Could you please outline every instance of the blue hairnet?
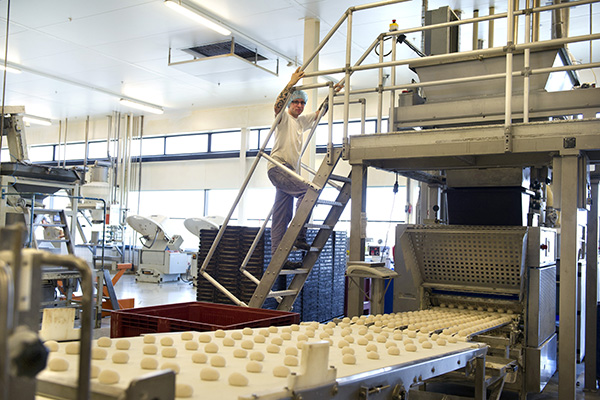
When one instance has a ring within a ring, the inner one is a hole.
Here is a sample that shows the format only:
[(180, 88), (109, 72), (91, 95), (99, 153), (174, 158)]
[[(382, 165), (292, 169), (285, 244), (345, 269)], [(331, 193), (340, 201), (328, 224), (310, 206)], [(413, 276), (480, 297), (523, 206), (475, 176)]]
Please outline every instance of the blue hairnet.
[(301, 90), (297, 90), (293, 92), (289, 100), (288, 105), (289, 106), (291, 102), (297, 99), (301, 99), (306, 103), (308, 102), (308, 98), (307, 93)]

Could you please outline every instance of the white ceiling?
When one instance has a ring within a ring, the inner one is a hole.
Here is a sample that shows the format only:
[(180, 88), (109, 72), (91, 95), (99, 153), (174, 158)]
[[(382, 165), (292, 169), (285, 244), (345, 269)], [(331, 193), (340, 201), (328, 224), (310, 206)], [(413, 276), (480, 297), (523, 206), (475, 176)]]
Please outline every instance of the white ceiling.
[[(204, 67), (203, 76), (196, 76), (168, 64), (169, 48), (173, 49), (173, 61), (191, 58), (179, 49), (225, 40), (226, 38), (198, 25), (164, 6), (163, 0), (11, 0), (7, 61), (23, 70), (21, 74), (7, 74), (5, 105), (25, 105), (26, 113), (56, 119), (106, 115), (114, 111), (131, 111), (118, 103), (118, 96), (122, 95), (162, 106), (167, 113), (192, 108), (209, 108), (271, 102), (287, 81), (294, 68), (286, 66), (287, 61), (281, 60), (279, 77), (266, 73), (256, 74), (250, 79), (238, 72), (223, 72), (217, 62), (214, 67)], [(301, 61), (303, 57), (304, 18), (320, 19), (321, 37), (326, 35), (348, 7), (371, 3), (371, 1), (349, 0), (190, 0), (242, 32), (290, 59)], [(386, 30), (392, 19), (397, 19), (401, 28), (419, 26), (421, 22), (421, 1), (412, 1), (355, 13), (352, 54), (355, 61), (381, 32)], [(344, 67), (345, 25), (320, 54), (320, 69)], [(475, 5), (485, 15), (490, 4), (488, 0), (429, 0), (430, 10), (444, 5), (463, 10), (463, 17), (471, 17)], [(0, 0), (0, 39), (3, 59), (6, 27), (7, 0)], [(579, 24), (571, 22), (571, 27), (589, 26), (589, 11), (587, 7)], [(506, 1), (495, 3), (497, 13), (506, 11)], [(409, 39), (420, 48), (420, 35), (409, 35)], [(403, 45), (400, 57), (414, 57), (411, 52)], [(361, 86), (361, 79), (356, 79), (352, 85)], [(378, 60), (373, 55), (370, 62)], [(487, 38), (487, 31), (480, 36)]]

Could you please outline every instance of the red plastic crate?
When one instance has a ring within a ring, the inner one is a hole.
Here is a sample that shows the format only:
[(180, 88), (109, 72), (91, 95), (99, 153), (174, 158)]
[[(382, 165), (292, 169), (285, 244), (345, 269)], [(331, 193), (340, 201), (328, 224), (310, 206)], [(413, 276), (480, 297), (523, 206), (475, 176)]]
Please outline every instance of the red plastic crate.
[(254, 328), (261, 327), (289, 325), (300, 322), (300, 315), (297, 313), (274, 310), (261, 309), (203, 302), (183, 303), (114, 311), (111, 314), (111, 338), (137, 336), (148, 333), (195, 331), (211, 331), (219, 329), (240, 329), (246, 327)]

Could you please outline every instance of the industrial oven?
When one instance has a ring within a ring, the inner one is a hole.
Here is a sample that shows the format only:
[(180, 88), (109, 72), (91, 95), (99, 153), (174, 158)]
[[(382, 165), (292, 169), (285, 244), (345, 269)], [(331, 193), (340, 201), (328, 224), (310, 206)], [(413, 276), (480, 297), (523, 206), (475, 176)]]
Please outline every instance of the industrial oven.
[(433, 225), (398, 225), (396, 229), (395, 268), (402, 278), (394, 280), (394, 311), (401, 312), (438, 307), (463, 310), (474, 313), (482, 311), (507, 313), (513, 315), (513, 323), (482, 333), (471, 334), (469, 339), (489, 345), (488, 354), (514, 359), (519, 366), (514, 382), (507, 382), (506, 388), (524, 393), (541, 391), (557, 369), (556, 300), (556, 231), (549, 228), (518, 226)]

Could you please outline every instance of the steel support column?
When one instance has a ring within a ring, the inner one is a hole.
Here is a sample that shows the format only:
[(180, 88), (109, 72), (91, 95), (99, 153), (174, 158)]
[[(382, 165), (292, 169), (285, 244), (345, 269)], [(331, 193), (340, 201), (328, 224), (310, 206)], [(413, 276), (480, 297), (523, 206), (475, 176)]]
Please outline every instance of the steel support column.
[[(364, 261), (365, 247), (365, 239), (366, 219), (365, 215), (366, 207), (367, 166), (360, 164), (352, 165), (351, 210), (351, 217), (349, 259), (351, 261)], [(364, 278), (354, 278), (354, 282), (348, 279), (347, 304), (347, 316), (351, 317), (355, 316), (359, 316), (363, 314), (363, 298)]]

